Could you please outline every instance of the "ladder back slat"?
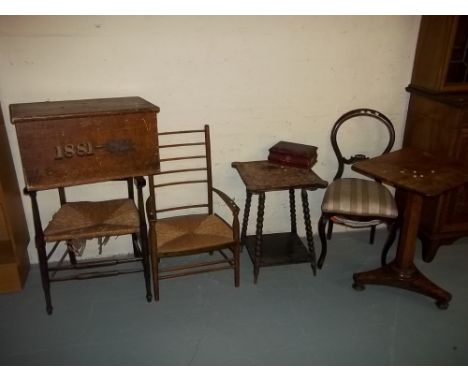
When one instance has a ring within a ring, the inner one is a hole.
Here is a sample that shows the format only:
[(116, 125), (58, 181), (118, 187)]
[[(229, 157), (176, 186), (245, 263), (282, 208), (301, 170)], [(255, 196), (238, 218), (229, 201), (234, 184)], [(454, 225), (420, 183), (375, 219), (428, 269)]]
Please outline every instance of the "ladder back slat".
[(193, 156), (178, 157), (168, 158), (162, 158), (161, 157), (160, 162), (164, 162), (180, 160), (192, 159), (205, 158), (206, 158), (206, 155), (197, 155)]
[(157, 184), (154, 185), (154, 188), (158, 188), (163, 187), (176, 185), (187, 184), (203, 183), (207, 183), (207, 180), (205, 179), (201, 179), (203, 180), (189, 180), (185, 181), (173, 182)]
[(194, 208), (199, 208), (208, 207), (208, 204), (197, 204), (193, 205), (189, 205), (177, 207), (167, 208), (162, 209), (158, 209), (157, 208), (156, 213), (161, 213), (171, 211), (181, 210), (185, 209)]
[(181, 143), (175, 144), (159, 145), (159, 149), (164, 148), (182, 147), (187, 146), (203, 146), (206, 144), (203, 142), (195, 142), (193, 143)]
[(183, 169), (171, 170), (161, 171), (154, 175), (161, 175), (173, 173), (188, 172), (203, 171), (207, 171), (207, 168), (205, 167), (201, 167), (197, 168), (189, 168)]
[(177, 131), (163, 132), (159, 132), (158, 134), (159, 136), (164, 135), (180, 134), (187, 133), (203, 133), (206, 131), (203, 129), (201, 130), (183, 130)]

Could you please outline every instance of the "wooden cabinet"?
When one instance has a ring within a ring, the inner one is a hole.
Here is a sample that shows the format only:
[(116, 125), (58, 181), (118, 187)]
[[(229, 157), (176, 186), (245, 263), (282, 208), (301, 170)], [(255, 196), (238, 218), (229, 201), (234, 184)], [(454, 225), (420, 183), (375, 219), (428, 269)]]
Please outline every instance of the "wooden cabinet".
[(423, 16), (421, 22), (411, 83), (415, 87), (431, 92), (468, 91), (468, 16)]
[[(410, 92), (410, 97), (403, 146), (420, 148), (438, 155), (463, 161), (468, 165), (468, 16), (422, 16), (411, 85), (406, 89)], [(423, 244), (423, 257), (425, 261), (432, 261), (440, 245), (448, 244), (461, 237), (468, 235), (468, 184), (436, 198), (425, 198), (419, 234)]]
[(29, 267), (29, 259), (27, 251), (29, 236), (19, 189), (6, 130), (2, 113), (0, 106), (0, 292), (9, 292), (18, 291), (22, 289), (28, 273)]

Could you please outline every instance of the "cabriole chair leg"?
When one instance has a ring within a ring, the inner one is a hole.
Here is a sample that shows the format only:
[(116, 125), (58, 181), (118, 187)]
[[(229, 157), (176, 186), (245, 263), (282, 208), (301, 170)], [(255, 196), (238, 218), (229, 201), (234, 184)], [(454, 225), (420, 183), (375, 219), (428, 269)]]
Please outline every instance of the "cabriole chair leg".
[[(325, 228), (327, 224), (327, 220), (329, 220), (323, 215), (321, 215), (321, 216), (318, 223), (318, 231), (321, 243), (321, 251), (317, 266), (320, 269), (322, 269), (323, 264), (325, 260), (327, 252), (327, 239), (325, 231)], [(331, 220), (328, 224), (332, 224)]]
[(331, 221), (328, 221), (327, 240), (331, 240), (332, 236), (333, 228), (333, 221), (329, 220)]

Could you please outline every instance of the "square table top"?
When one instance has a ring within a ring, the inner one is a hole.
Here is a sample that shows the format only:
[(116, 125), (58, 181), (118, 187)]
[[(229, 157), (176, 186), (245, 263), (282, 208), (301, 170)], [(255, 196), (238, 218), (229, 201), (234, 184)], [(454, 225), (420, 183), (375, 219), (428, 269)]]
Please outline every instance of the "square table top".
[(285, 190), (293, 188), (307, 188), (313, 190), (319, 188), (326, 188), (328, 183), (315, 174), (310, 168), (308, 169), (281, 165), (268, 161), (252, 161), (248, 162), (233, 162), (231, 166), (237, 170), (248, 191), (255, 192), (273, 191), (280, 190)]
[(463, 163), (443, 157), (439, 157), (424, 151), (413, 148), (406, 148), (373, 158), (355, 163), (351, 168), (357, 172), (375, 178), (394, 187), (418, 193), (428, 197), (437, 195), (462, 185), (468, 181), (468, 166)]

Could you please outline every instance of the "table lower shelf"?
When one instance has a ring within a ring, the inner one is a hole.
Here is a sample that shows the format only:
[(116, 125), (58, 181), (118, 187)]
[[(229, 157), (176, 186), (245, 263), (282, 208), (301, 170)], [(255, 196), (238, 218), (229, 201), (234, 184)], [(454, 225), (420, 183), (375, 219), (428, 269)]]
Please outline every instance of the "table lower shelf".
[[(306, 248), (297, 234), (288, 232), (286, 233), (275, 233), (262, 235), (262, 253), (260, 267), (299, 263), (307, 262), (311, 262), (312, 255)], [(246, 237), (246, 241), (245, 244), (253, 264), (255, 260), (256, 235), (251, 235)]]

